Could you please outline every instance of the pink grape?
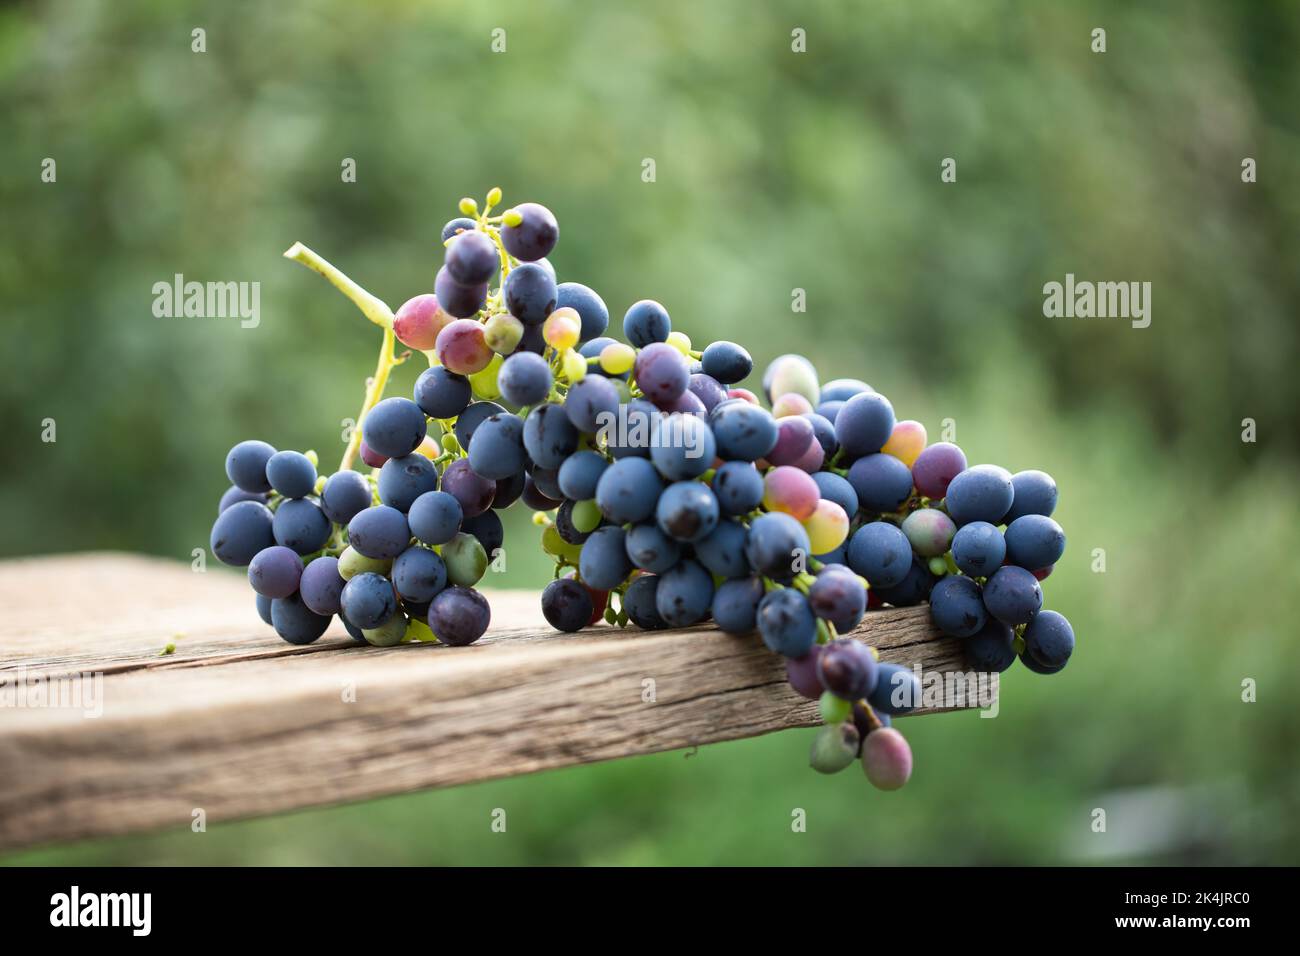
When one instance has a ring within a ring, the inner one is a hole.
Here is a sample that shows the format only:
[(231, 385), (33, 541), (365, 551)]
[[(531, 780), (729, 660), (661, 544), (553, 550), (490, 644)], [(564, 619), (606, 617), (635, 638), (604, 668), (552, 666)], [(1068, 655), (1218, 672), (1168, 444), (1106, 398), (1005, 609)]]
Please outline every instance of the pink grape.
[(927, 432), (921, 423), (910, 420), (896, 422), (890, 437), (880, 451), (899, 459), (911, 468), (919, 455), (926, 448)]
[(945, 554), (949, 549), (956, 530), (955, 524), (947, 514), (936, 509), (924, 508), (910, 513), (902, 523), (901, 528), (911, 544), (915, 553), (923, 557), (936, 557)]
[(360, 443), (360, 456), (365, 464), (373, 468), (378, 468), (383, 466), (388, 460), (387, 456), (382, 455), (373, 449), (362, 439)]
[(727, 398), (740, 398), (752, 404), (756, 405), (760, 404), (759, 400), (753, 392), (747, 389), (741, 388), (732, 388), (727, 391)]
[(821, 683), (817, 668), (817, 662), (823, 646), (814, 644), (806, 656), (799, 658), (786, 658), (785, 662), (787, 678), (792, 688), (801, 696), (810, 700), (819, 700), (824, 689)]
[(796, 392), (791, 392), (776, 398), (773, 402), (772, 411), (773, 417), (780, 418), (795, 415), (802, 415), (813, 411), (813, 407), (806, 397)]
[(966, 456), (956, 444), (941, 442), (923, 449), (911, 467), (915, 486), (922, 495), (935, 500), (945, 497), (950, 483), (955, 476), (967, 468)]
[[(816, 483), (808, 473), (791, 466), (780, 466), (772, 469), (765, 475), (763, 503), (767, 510), (783, 512), (803, 521), (813, 514), (820, 500), (820, 492)], [(814, 553), (826, 553), (821, 550)]]
[(442, 310), (435, 295), (427, 292), (407, 300), (395, 313), (394, 324), (394, 333), (401, 342), (410, 348), (426, 351), (435, 348), (438, 335), (444, 327), (454, 319)]
[(794, 467), (811, 474), (818, 472), (821, 468), (825, 459), (825, 452), (821, 444), (814, 440), (803, 455), (793, 463)]
[(450, 371), (462, 375), (470, 375), (486, 369), (494, 354), (486, 342), (483, 326), (474, 319), (457, 319), (444, 327), (437, 337), (436, 348), (438, 361)]
[(850, 524), (848, 516), (841, 505), (826, 499), (820, 499), (816, 505), (812, 514), (802, 522), (808, 534), (813, 554), (826, 554), (838, 548), (847, 538)]
[(778, 436), (776, 445), (765, 457), (772, 465), (793, 465), (808, 451), (809, 445), (815, 442), (813, 425), (808, 419), (801, 416), (793, 416), (777, 420)]
[(868, 734), (862, 745), (862, 762), (865, 774), (872, 785), (879, 789), (889, 791), (898, 789), (907, 783), (912, 771), (912, 754), (909, 745), (900, 732), (892, 728), (880, 728)]

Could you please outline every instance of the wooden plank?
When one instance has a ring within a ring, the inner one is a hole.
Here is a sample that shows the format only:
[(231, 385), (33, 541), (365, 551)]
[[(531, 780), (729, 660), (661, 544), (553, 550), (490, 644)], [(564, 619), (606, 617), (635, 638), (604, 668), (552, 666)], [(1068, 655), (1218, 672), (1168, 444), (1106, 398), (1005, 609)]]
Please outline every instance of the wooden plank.
[[(339, 630), (305, 649), (283, 644), (256, 616), (245, 581), (225, 571), (191, 573), (186, 565), (116, 554), (0, 563), (0, 597), (10, 614), (0, 633), (0, 680), (67, 689), (80, 674), (86, 690), (98, 679), (101, 716), (86, 716), (89, 707), (0, 707), (0, 848), (189, 824), (197, 808), (212, 822), (709, 743), (818, 724), (816, 705), (789, 690), (781, 661), (756, 638), (733, 638), (708, 627), (650, 633), (601, 626), (577, 635), (558, 635), (542, 623), (535, 592), (489, 592), (495, 623), (485, 640), (466, 649), (417, 644), (384, 649), (358, 646)], [(924, 608), (872, 612), (857, 633), (879, 648), (883, 659), (942, 672), (966, 670), (959, 643), (935, 633)], [(79, 607), (103, 611), (93, 622), (63, 615), (60, 600), (75, 593)], [(156, 656), (170, 639), (178, 646), (174, 656)]]

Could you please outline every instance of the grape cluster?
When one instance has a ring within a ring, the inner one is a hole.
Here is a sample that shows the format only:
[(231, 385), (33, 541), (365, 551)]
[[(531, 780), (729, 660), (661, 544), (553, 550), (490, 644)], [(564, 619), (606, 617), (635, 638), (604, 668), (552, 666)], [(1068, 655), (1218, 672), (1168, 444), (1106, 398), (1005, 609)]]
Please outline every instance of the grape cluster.
[[(657, 301), (638, 300), (622, 316), (623, 343), (608, 335), (609, 311), (597, 292), (578, 282), (559, 283), (547, 258), (560, 238), (555, 216), (533, 202), (490, 215), (502, 196), (494, 188), (482, 209), (469, 199), (442, 231), (444, 258), (431, 292), (416, 296), (380, 322), (399, 342), (429, 358), (410, 399), (368, 393), (355, 450), (371, 472), (352, 471), (350, 457), (328, 478), (317, 475), (317, 457), (247, 440), (233, 447), (225, 463), (232, 486), (223, 497), (210, 544), (220, 561), (247, 568), (261, 615), (288, 642), (305, 645), (320, 636), (336, 613), (355, 640), (382, 646), (417, 640), (467, 645), (485, 634), (491, 617), (487, 600), (475, 589), (504, 540), (498, 511), (520, 499), (531, 510), (556, 573), (541, 595), (542, 614), (559, 631), (575, 632), (601, 621), (654, 629), (710, 622), (731, 635), (757, 634), (784, 659), (791, 688), (818, 703), (825, 723), (811, 748), (812, 767), (831, 773), (860, 758), (869, 781), (883, 789), (900, 788), (911, 775), (912, 753), (890, 720), (920, 707), (920, 683), (912, 670), (886, 662), (851, 634), (870, 607), (928, 603), (937, 628), (962, 642), (974, 669), (1001, 672), (1018, 658), (1038, 674), (1062, 670), (1074, 647), (1066, 618), (1042, 608), (1041, 584), (1063, 552), (1065, 535), (1051, 517), (1058, 493), (1049, 475), (968, 463), (954, 443), (930, 444), (920, 423), (896, 420), (890, 400), (856, 378), (823, 382), (807, 358), (785, 354), (767, 366), (758, 395), (740, 385), (754, 369), (746, 349), (720, 340), (699, 351)], [(319, 266), (345, 292), (357, 286)], [(366, 293), (355, 293), (364, 311), (376, 308)]]

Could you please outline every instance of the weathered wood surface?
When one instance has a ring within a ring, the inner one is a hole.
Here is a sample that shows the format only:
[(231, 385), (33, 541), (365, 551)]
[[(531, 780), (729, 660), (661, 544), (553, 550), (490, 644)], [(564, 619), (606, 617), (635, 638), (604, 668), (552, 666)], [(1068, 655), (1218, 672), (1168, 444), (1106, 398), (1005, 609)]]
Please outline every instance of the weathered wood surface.
[[(534, 592), (489, 591), (494, 623), (483, 640), (467, 649), (412, 644), (384, 649), (359, 646), (337, 624), (313, 646), (286, 645), (257, 617), (245, 580), (223, 569), (194, 574), (188, 565), (129, 555), (95, 554), (0, 562), (0, 686), (28, 696), (0, 707), (0, 849), (91, 836), (187, 825), (198, 808), (213, 822), (747, 737), (817, 723), (816, 705), (789, 690), (782, 663), (755, 638), (733, 638), (706, 626), (653, 633), (600, 626), (576, 635), (559, 635), (544, 624)], [(966, 669), (959, 643), (939, 636), (923, 608), (872, 612), (857, 633), (879, 649), (883, 659), (943, 672)], [(71, 694), (80, 680), (83, 697), (71, 706), (31, 706), (30, 687)], [(176, 653), (158, 656), (170, 641)]]

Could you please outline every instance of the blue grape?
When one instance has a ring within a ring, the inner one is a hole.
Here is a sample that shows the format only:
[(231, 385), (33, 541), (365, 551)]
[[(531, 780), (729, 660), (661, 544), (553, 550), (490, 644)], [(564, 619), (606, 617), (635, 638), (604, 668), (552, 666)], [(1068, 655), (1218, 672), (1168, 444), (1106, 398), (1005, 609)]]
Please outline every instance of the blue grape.
[(874, 392), (860, 392), (847, 400), (836, 416), (834, 424), (837, 439), (843, 451), (851, 460), (879, 452), (892, 433), (895, 423), (895, 415), (892, 405), (884, 396)]
[(636, 457), (649, 458), (652, 439), (662, 417), (658, 409), (652, 404), (643, 399), (637, 398), (620, 407), (618, 414), (626, 433), (620, 436), (615, 422), (602, 430), (608, 450), (614, 458)]
[(905, 463), (889, 454), (873, 453), (857, 459), (850, 468), (847, 477), (858, 497), (860, 506), (867, 511), (879, 513), (897, 512), (910, 496), (913, 488), (911, 471)]
[(378, 480), (378, 492), (382, 503), (406, 513), (418, 497), (437, 488), (438, 476), (435, 464), (423, 455), (413, 454), (397, 458), (390, 458), (381, 468)]
[(915, 557), (902, 581), (892, 586), (878, 588), (877, 592), (882, 601), (896, 607), (905, 607), (920, 604), (929, 596), (936, 580), (928, 568), (927, 562)]
[(320, 498), (320, 507), (331, 522), (346, 526), (356, 514), (371, 506), (373, 500), (371, 487), (366, 478), (356, 471), (347, 470), (336, 473), (327, 479)]
[[(411, 534), (406, 515), (394, 508), (383, 504), (365, 510), (356, 515), (348, 525), (349, 545), (360, 554), (371, 559), (394, 559), (409, 546)], [(364, 630), (373, 627), (354, 617), (353, 621)]]
[(245, 491), (237, 486), (231, 485), (222, 495), (219, 501), (218, 515), (234, 504), (241, 501), (250, 501), (265, 503), (268, 497), (266, 493)]
[(521, 472), (495, 482), (496, 488), (491, 506), (492, 510), (503, 510), (520, 498), (526, 483), (526, 474)]
[(555, 510), (561, 503), (561, 499), (548, 497), (538, 485), (533, 474), (527, 474), (525, 478), (524, 490), (521, 496), (522, 500), (526, 506), (535, 511), (545, 512)]
[[(710, 411), (727, 398), (725, 388), (715, 379), (703, 373), (691, 373), (688, 380), (688, 393), (682, 397), (692, 396), (699, 401), (705, 412)], [(677, 408), (678, 411), (686, 411), (686, 409)]]
[(636, 567), (657, 574), (663, 573), (677, 564), (681, 557), (682, 549), (680, 544), (668, 536), (655, 524), (646, 523), (634, 525), (627, 533), (625, 543), (628, 557)]
[(254, 556), (248, 567), (249, 583), (256, 592), (271, 598), (281, 598), (289, 596), (299, 589), (299, 582), (303, 572), (303, 564), (298, 554), (289, 548), (277, 545), (263, 549)]
[(1058, 671), (1066, 665), (1074, 650), (1075, 639), (1072, 627), (1064, 616), (1055, 611), (1043, 610), (1036, 614), (1026, 627), (1024, 632), (1025, 648), (1024, 655), (1033, 659), (1036, 663), (1053, 672)]
[(757, 508), (761, 503), (764, 491), (763, 479), (753, 464), (747, 461), (729, 461), (724, 463), (715, 471), (711, 486), (718, 501), (721, 514), (735, 516), (747, 514)]
[(789, 658), (799, 658), (809, 653), (815, 642), (817, 630), (816, 619), (804, 595), (792, 588), (783, 588), (768, 592), (759, 603), (757, 613), (757, 626), (764, 643), (773, 651)]
[(360, 628), (359, 628), (346, 619), (344, 615), (340, 613), (338, 616), (345, 629), (351, 638), (359, 644), (369, 644)]
[(565, 497), (558, 483), (558, 468), (547, 468), (535, 463), (529, 470), (532, 478), (541, 492), (550, 499), (561, 500)]
[[(839, 412), (845, 403), (843, 400), (832, 400), (830, 401), (823, 401), (814, 407), (814, 412), (828, 421), (833, 427)], [(835, 442), (838, 449), (838, 437)]]
[(572, 513), (575, 503), (572, 499), (564, 498), (557, 509), (554, 520), (555, 527), (562, 540), (570, 544), (580, 544), (586, 541), (591, 531), (585, 532), (579, 531), (573, 521)]
[(866, 610), (867, 594), (860, 579), (849, 568), (836, 565), (826, 565), (817, 575), (809, 590), (809, 602), (816, 616), (829, 622), (841, 636), (853, 630), (861, 620)]
[(256, 440), (247, 440), (237, 444), (228, 453), (225, 464), (226, 473), (231, 483), (245, 492), (255, 493), (266, 493), (271, 491), (271, 485), (266, 475), (266, 466), (271, 457), (276, 453), (276, 449), (268, 443)]
[(410, 533), (427, 545), (440, 545), (449, 541), (460, 531), (463, 519), (463, 513), (460, 503), (454, 496), (442, 491), (430, 491), (420, 496), (413, 503), (407, 516)]
[(570, 455), (560, 467), (557, 478), (560, 491), (568, 498), (578, 501), (594, 498), (599, 479), (609, 465), (608, 461), (596, 451), (582, 450)]
[(969, 665), (979, 672), (1000, 673), (1008, 669), (1014, 662), (1017, 656), (1014, 647), (1014, 629), (989, 615), (984, 625), (978, 632), (964, 641), (962, 645)]
[(850, 538), (847, 553), (849, 566), (853, 571), (867, 579), (873, 588), (889, 588), (899, 584), (906, 578), (913, 562), (913, 556), (910, 542), (898, 527), (887, 522), (878, 521), (862, 525)]
[(607, 306), (599, 295), (589, 287), (576, 282), (565, 282), (557, 286), (557, 308), (573, 308), (579, 315), (581, 324), (580, 341), (585, 342), (603, 335), (609, 325), (609, 314)]
[(594, 607), (590, 592), (579, 582), (571, 578), (558, 578), (549, 583), (544, 590), (541, 599), (541, 606), (543, 614), (552, 627), (563, 632), (576, 632), (589, 623), (593, 613)]
[(467, 377), (453, 373), (441, 365), (430, 367), (420, 374), (414, 386), (414, 400), (424, 414), (433, 419), (450, 419), (462, 414), (472, 401), (472, 389)]
[(987, 577), (1003, 565), (1006, 554), (1006, 545), (1003, 534), (995, 525), (983, 521), (973, 521), (963, 526), (956, 531), (951, 544), (951, 552), (955, 563), (966, 574), (974, 578)]
[(464, 519), (462, 531), (471, 535), (477, 539), (490, 559), (504, 544), (504, 528), (500, 517), (493, 511), (486, 511), (479, 515)]
[(1027, 652), (1020, 653), (1019, 658), (1024, 666), (1032, 672), (1047, 675), (1055, 674), (1064, 669), (1064, 665), (1057, 667), (1050, 667), (1043, 664)]
[(505, 303), (508, 311), (526, 325), (533, 326), (540, 325), (556, 308), (557, 288), (554, 278), (542, 267), (534, 263), (524, 263), (511, 270), (504, 283), (503, 289)]
[(838, 440), (836, 436), (833, 422), (824, 416), (814, 411), (802, 414), (807, 419), (813, 424), (813, 433), (816, 440), (821, 446), (825, 457), (828, 461), (839, 450)]
[(851, 520), (859, 508), (859, 498), (852, 484), (845, 478), (831, 472), (816, 472), (812, 476), (819, 489), (820, 497), (840, 505)]
[(307, 608), (298, 592), (286, 597), (274, 599), (271, 605), (272, 625), (280, 637), (291, 644), (300, 645), (310, 644), (320, 637), (328, 627), (331, 617), (317, 614)]
[(687, 559), (668, 571), (660, 575), (656, 596), (656, 607), (661, 618), (671, 627), (685, 627), (702, 620), (710, 609), (714, 593), (713, 581), (708, 572), (697, 562)]
[(547, 347), (542, 324), (536, 325), (525, 325), (524, 332), (516, 351), (522, 351), (540, 355), (544, 354)]
[[(494, 482), (522, 472), (525, 468), (527, 461), (523, 440), (524, 424), (516, 415), (505, 413), (491, 416), (479, 425), (475, 431), (468, 452), (469, 465), (476, 474), (483, 478)], [(382, 496), (383, 482), (381, 473), (380, 488)]]
[(266, 463), (266, 475), (274, 490), (284, 497), (290, 499), (299, 499), (307, 497), (314, 489), (317, 476), (316, 468), (307, 456), (298, 451), (277, 451)]
[(713, 574), (725, 579), (737, 578), (750, 574), (751, 569), (745, 554), (745, 546), (749, 531), (736, 521), (725, 520), (719, 522), (713, 531), (695, 542), (696, 558)]
[(342, 613), (358, 627), (364, 631), (378, 628), (387, 622), (397, 612), (397, 596), (391, 581), (382, 575), (372, 572), (364, 572), (351, 578), (343, 588), (340, 598)]
[(935, 584), (930, 595), (931, 616), (938, 629), (949, 637), (964, 638), (972, 636), (983, 628), (987, 621), (987, 612), (984, 606), (979, 585), (967, 577), (959, 575), (948, 575)]
[(673, 346), (657, 341), (642, 348), (636, 358), (633, 373), (637, 383), (646, 399), (660, 406), (674, 402), (686, 393), (689, 382), (689, 372), (682, 354)]
[(475, 286), (489, 282), (496, 273), (501, 262), (496, 245), (486, 234), (477, 230), (468, 230), (457, 237), (446, 249), (445, 266), (452, 279), (461, 286)]
[(801, 556), (805, 559), (809, 556), (810, 544), (807, 533), (801, 524), (787, 513), (768, 513), (760, 516), (751, 523), (746, 544), (746, 556), (752, 566), (759, 574), (781, 582), (788, 582), (794, 577), (796, 557)]
[(329, 538), (332, 528), (330, 522), (314, 499), (289, 499), (281, 502), (275, 513), (273, 521), (273, 533), (276, 543), (292, 549), (301, 555), (311, 554), (321, 549)]
[(476, 314), (486, 303), (488, 288), (487, 283), (468, 286), (457, 283), (445, 266), (439, 268), (435, 276), (434, 291), (439, 304), (443, 311), (456, 318), (467, 318)]
[(761, 579), (756, 576), (726, 580), (718, 586), (711, 603), (711, 611), (714, 622), (722, 631), (735, 635), (748, 635), (756, 629), (758, 606), (764, 596), (764, 587)]
[(643, 348), (653, 343), (664, 343), (672, 329), (668, 311), (659, 303), (652, 300), (640, 300), (628, 308), (623, 320), (624, 338), (636, 348)]
[(477, 591), (471, 588), (453, 586), (445, 589), (435, 597), (428, 612), (428, 624), (433, 633), (444, 643), (455, 646), (463, 646), (473, 643), (486, 632), (490, 622), (490, 607), (486, 599)]
[(1005, 536), (1007, 559), (1013, 564), (1032, 571), (1049, 567), (1057, 562), (1064, 552), (1066, 541), (1064, 533), (1059, 524), (1049, 517), (1037, 514), (1027, 514), (1015, 519), (1006, 529)]
[(871, 695), (878, 686), (882, 669), (868, 647), (857, 639), (840, 638), (825, 645), (816, 659), (816, 672), (821, 685), (832, 694), (842, 699), (855, 702)]
[(613, 420), (602, 417), (608, 415), (616, 417), (619, 405), (619, 394), (614, 385), (606, 378), (589, 374), (569, 388), (564, 401), (565, 411), (574, 427), (586, 434), (595, 434), (602, 424)]
[(861, 380), (844, 378), (833, 380), (822, 385), (820, 392), (820, 399), (822, 403), (834, 401), (845, 402), (860, 393), (874, 391), (871, 386)]
[(498, 388), (505, 401), (520, 407), (534, 405), (544, 400), (551, 390), (553, 378), (549, 365), (541, 356), (528, 352), (516, 352), (505, 360), (498, 373)]
[(749, 353), (736, 343), (725, 341), (716, 341), (707, 346), (702, 355), (701, 363), (704, 372), (724, 385), (735, 384), (748, 377), (753, 368), (753, 361)]
[(1004, 623), (1014, 625), (1027, 623), (1042, 607), (1042, 592), (1038, 580), (1028, 570), (1015, 566), (1004, 566), (988, 578), (983, 590), (984, 603), (989, 613)]
[(416, 403), (406, 398), (393, 397), (378, 402), (363, 419), (362, 426), (364, 439), (372, 450), (388, 458), (397, 458), (411, 453), (421, 444), (427, 432), (427, 423), (424, 413)]
[(866, 700), (876, 712), (896, 716), (909, 713), (919, 707), (922, 702), (921, 685), (915, 674), (911, 669), (899, 664), (880, 662), (878, 666), (878, 679), (875, 687)]
[(604, 526), (594, 531), (582, 546), (579, 562), (579, 570), (583, 583), (598, 590), (611, 590), (621, 584), (633, 570), (627, 551), (624, 530), (616, 526)]
[(401, 553), (393, 563), (391, 575), (392, 583), (400, 597), (405, 601), (428, 603), (447, 586), (447, 570), (441, 556), (426, 547), (413, 546)]
[(704, 421), (692, 415), (674, 414), (659, 422), (650, 449), (652, 462), (663, 477), (670, 481), (679, 481), (698, 477), (711, 467), (716, 456), (716, 444), (712, 431)]
[(1000, 522), (1012, 505), (1014, 495), (1011, 476), (1005, 469), (992, 465), (978, 465), (966, 469), (955, 476), (948, 486), (945, 498), (945, 506), (950, 516), (959, 527), (974, 521), (984, 521), (995, 524)]
[(560, 404), (546, 403), (533, 408), (524, 421), (522, 437), (524, 446), (530, 458), (539, 466), (550, 469), (558, 469), (567, 457), (576, 450), (580, 436)]
[(643, 629), (650, 630), (662, 629), (667, 626), (657, 609), (656, 602), (659, 578), (654, 574), (644, 574), (636, 577), (628, 587), (623, 596), (622, 605), (632, 623)]
[(256, 594), (256, 608), (260, 618), (269, 626), (273, 626), (273, 620), (271, 616), (272, 604), (272, 599), (264, 595)]
[(1033, 514), (1051, 517), (1055, 509), (1059, 493), (1054, 479), (1043, 471), (1031, 470), (1016, 473), (1012, 476), (1013, 496), (1012, 506), (999, 523), (1009, 525), (1020, 517)]
[(453, 427), (454, 435), (462, 449), (469, 449), (474, 432), (481, 423), (493, 415), (506, 414), (507, 410), (503, 406), (491, 401), (473, 402), (459, 414)]
[(775, 447), (778, 437), (778, 430), (776, 422), (768, 411), (744, 400), (717, 406), (710, 422), (715, 437), (718, 456), (726, 460), (754, 461), (765, 456)]
[(234, 566), (247, 566), (255, 555), (265, 548), (273, 546), (276, 542), (273, 532), (273, 514), (265, 505), (254, 501), (244, 501), (235, 503), (219, 514), (212, 528), (210, 539), (210, 547), (213, 554), (223, 563)]
[(610, 521), (619, 525), (644, 521), (653, 514), (664, 485), (653, 465), (646, 459), (633, 457), (616, 460), (601, 476), (597, 484), (595, 499), (602, 514)]
[(302, 572), (299, 584), (299, 592), (305, 605), (316, 614), (327, 616), (339, 613), (341, 609), (341, 592), (346, 583), (338, 572), (338, 559), (332, 556), (326, 555), (317, 558), (310, 562)]
[(493, 503), (497, 486), (495, 482), (476, 473), (467, 459), (460, 459), (448, 465), (442, 477), (442, 490), (456, 498), (461, 507), (464, 517), (472, 517), (486, 511)]
[(475, 220), (467, 217), (458, 217), (447, 222), (444, 226), (441, 233), (441, 240), (444, 242), (461, 232), (477, 229), (477, 224)]
[(555, 216), (548, 208), (537, 203), (527, 202), (514, 207), (513, 211), (519, 214), (521, 221), (516, 225), (506, 225), (502, 227), (500, 233), (503, 246), (510, 255), (524, 262), (533, 262), (548, 256), (558, 242), (559, 228)]

